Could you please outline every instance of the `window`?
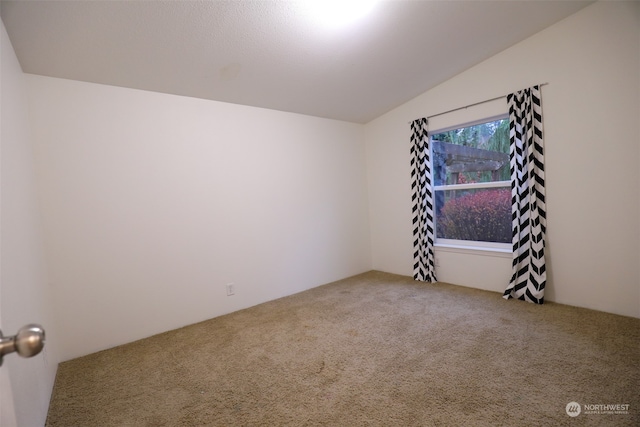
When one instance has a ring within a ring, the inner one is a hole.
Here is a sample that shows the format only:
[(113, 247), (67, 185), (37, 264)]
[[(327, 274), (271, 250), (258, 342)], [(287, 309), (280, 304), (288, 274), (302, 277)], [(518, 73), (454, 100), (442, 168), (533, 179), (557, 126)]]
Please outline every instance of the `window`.
[(436, 244), (445, 245), (477, 246), (509, 249), (512, 240), (511, 219), (511, 199), (509, 157), (509, 120), (505, 117), (457, 128), (441, 130), (432, 134), (430, 142), (432, 151), (435, 210), (435, 228)]

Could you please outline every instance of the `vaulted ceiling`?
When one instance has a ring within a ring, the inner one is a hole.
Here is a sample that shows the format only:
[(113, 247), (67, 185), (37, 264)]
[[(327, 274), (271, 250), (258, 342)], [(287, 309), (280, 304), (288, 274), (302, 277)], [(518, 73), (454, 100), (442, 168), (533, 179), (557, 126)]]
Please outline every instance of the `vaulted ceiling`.
[(366, 123), (444, 81), (585, 7), (591, 1), (483, 1), (381, 0), (361, 19), (340, 27), (323, 25), (302, 1), (267, 0), (153, 1), (2, 1), (0, 5), (0, 14), (24, 72), (48, 76), (228, 102), (361, 123)]

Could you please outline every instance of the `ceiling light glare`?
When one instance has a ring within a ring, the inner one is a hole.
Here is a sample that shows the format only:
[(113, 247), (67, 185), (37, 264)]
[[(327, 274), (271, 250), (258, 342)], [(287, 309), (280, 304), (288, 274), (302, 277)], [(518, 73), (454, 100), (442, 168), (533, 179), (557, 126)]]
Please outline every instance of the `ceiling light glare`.
[(350, 24), (363, 17), (371, 11), (379, 0), (306, 0), (302, 2), (303, 9), (303, 13), (313, 20), (324, 26), (336, 28)]

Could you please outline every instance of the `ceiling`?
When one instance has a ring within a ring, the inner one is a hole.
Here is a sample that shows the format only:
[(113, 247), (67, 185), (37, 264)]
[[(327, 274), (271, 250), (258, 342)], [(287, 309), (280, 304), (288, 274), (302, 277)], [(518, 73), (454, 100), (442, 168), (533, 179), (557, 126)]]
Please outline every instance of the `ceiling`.
[(585, 7), (590, 1), (485, 1), (382, 0), (363, 18), (349, 26), (330, 27), (313, 20), (314, 16), (297, 1), (272, 0), (146, 1), (9, 1), (1, 0), (0, 13), (22, 68), (27, 73), (228, 102), (360, 123), (366, 123), (463, 71)]

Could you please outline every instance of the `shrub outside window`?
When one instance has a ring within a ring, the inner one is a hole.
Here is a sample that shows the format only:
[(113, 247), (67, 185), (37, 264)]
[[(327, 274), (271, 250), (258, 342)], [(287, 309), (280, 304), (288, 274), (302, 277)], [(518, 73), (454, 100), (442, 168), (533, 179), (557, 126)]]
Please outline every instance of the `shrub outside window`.
[(511, 200), (509, 158), (509, 120), (505, 117), (467, 126), (435, 132), (431, 135), (430, 144), (432, 152), (435, 211), (436, 244), (459, 244), (469, 246), (482, 246), (508, 248), (512, 241), (511, 220)]

